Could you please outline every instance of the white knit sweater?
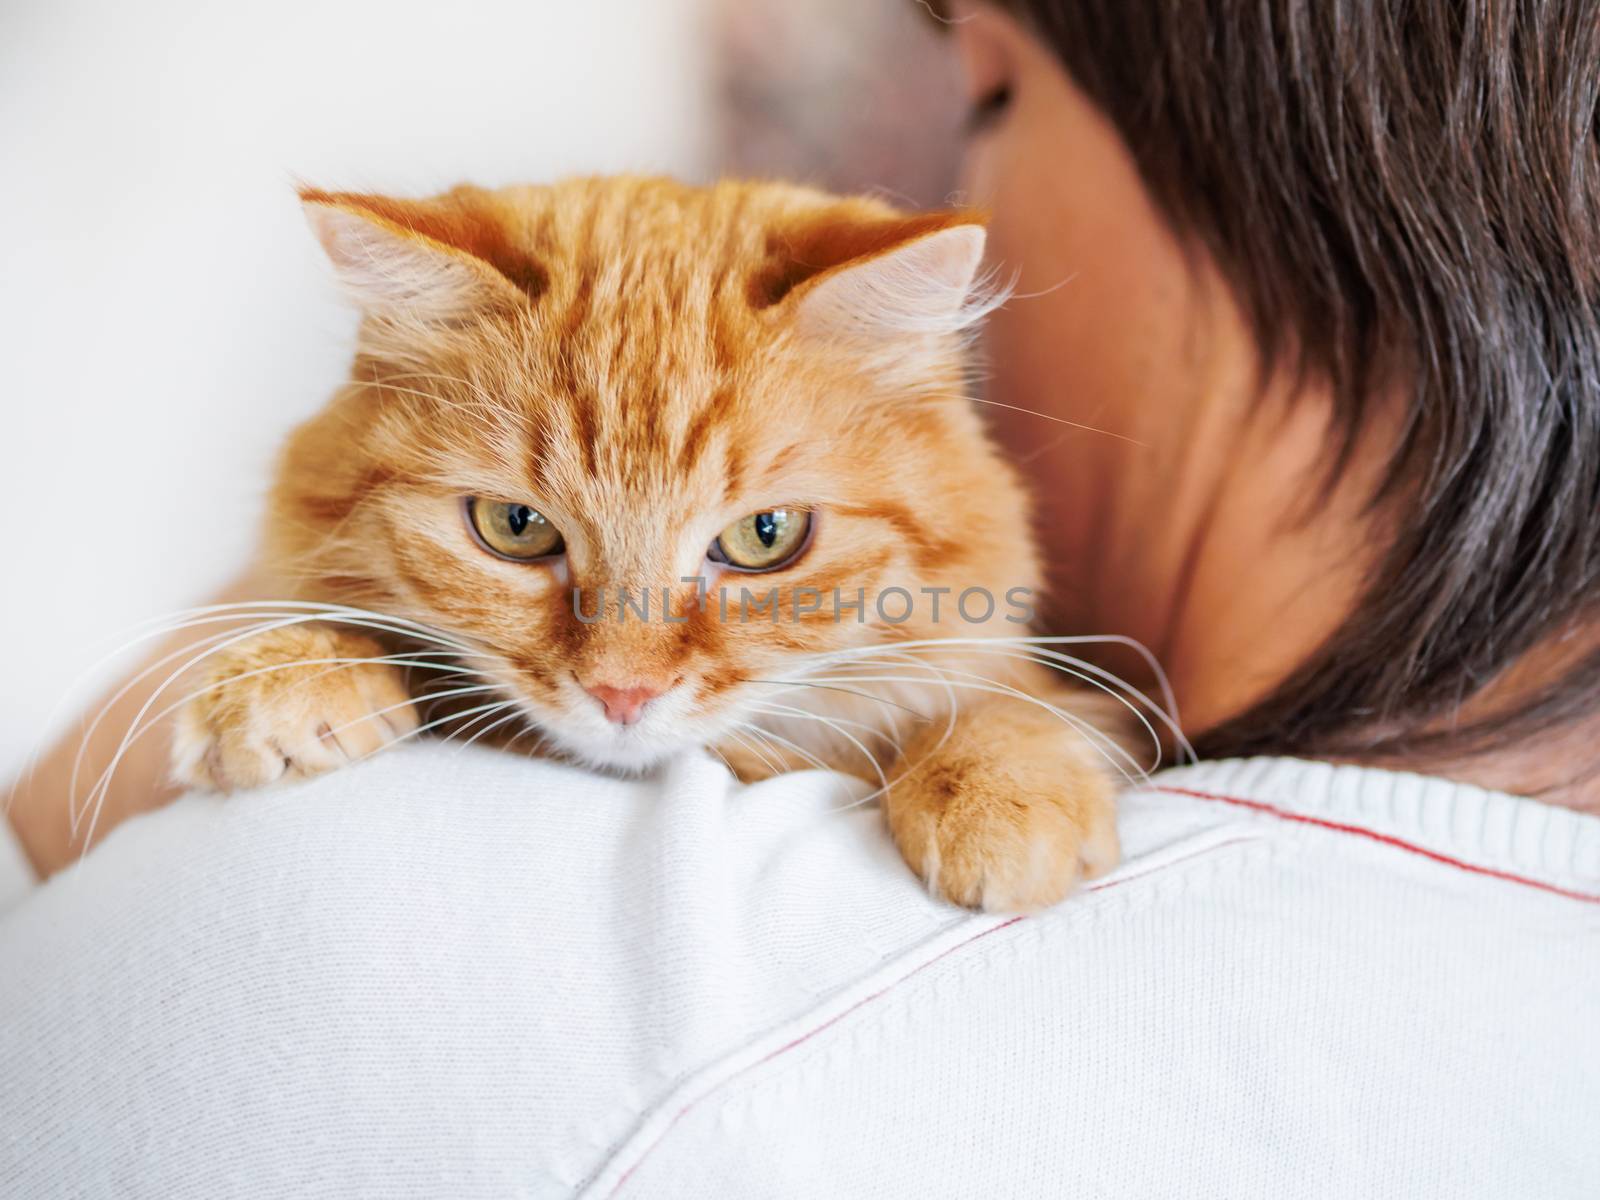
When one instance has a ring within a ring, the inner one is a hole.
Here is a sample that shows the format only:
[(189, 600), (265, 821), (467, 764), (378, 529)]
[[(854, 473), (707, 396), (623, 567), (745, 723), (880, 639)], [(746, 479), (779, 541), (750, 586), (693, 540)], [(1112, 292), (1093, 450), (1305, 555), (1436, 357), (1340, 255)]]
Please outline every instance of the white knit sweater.
[(813, 772), (740, 788), (712, 760), (691, 756), (648, 781), (616, 782), (559, 766), (440, 746), (398, 751), (317, 782), (226, 802), (196, 798), (123, 826), (78, 869), (22, 894), (0, 918), (0, 1197), (917, 1197), (1600, 1197), (1600, 819), (1420, 777), (1275, 759), (1171, 771), (1123, 802), (1124, 868), (1046, 915), (1012, 920), (969, 914), (929, 900), (897, 858), (872, 807), (838, 808), (865, 787)]

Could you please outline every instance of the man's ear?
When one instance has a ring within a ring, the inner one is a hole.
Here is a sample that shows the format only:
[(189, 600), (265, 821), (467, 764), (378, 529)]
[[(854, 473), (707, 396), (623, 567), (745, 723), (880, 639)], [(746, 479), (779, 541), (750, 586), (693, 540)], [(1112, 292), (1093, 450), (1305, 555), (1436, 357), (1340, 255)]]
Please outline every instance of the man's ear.
[(381, 196), (302, 189), (299, 196), (310, 224), (333, 265), (339, 281), (355, 303), (368, 315), (406, 324), (448, 324), (476, 314), (521, 303), (543, 290), (545, 280), (541, 269), (514, 250), (497, 220), (490, 195), (463, 187), (434, 200), (406, 201)]
[(973, 220), (927, 229), (911, 225), (905, 238), (826, 270), (796, 287), (792, 302), (798, 327), (808, 336), (875, 341), (899, 335), (939, 335), (956, 333), (974, 323), (993, 305), (991, 296), (975, 295), (985, 242), (985, 230)]

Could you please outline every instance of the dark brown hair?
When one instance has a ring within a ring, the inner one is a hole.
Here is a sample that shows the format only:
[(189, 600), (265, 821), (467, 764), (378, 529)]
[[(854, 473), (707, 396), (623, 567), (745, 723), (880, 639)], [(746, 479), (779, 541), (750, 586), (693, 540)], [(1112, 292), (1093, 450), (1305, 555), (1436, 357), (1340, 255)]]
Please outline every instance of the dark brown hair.
[(1466, 725), (1456, 717), (1462, 703), (1527, 653), (1581, 629), (1600, 600), (1600, 13), (1589, 0), (999, 0), (1030, 27), (1120, 131), (1150, 192), (1174, 228), (1204, 245), (1233, 285), (1269, 367), (1288, 366), (1332, 383), (1347, 450), (1380, 387), (1399, 390), (1406, 403), (1404, 428), (1381, 493), (1397, 531), (1357, 610), (1316, 655), (1254, 707), (1204, 737), (1205, 754), (1293, 753), (1326, 755), (1459, 754), (1491, 749), (1594, 712), (1600, 705), (1600, 652), (1580, 637), (1553, 680)]

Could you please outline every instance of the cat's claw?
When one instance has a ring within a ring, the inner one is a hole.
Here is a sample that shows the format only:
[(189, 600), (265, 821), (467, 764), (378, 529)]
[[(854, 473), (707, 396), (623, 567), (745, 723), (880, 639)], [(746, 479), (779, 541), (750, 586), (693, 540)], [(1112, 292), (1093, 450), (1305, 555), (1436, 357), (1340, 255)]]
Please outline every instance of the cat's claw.
[(173, 774), (176, 781), (192, 788), (229, 792), (257, 788), (284, 778), (316, 775), (372, 753), (415, 730), (419, 720), (399, 667), (378, 660), (384, 649), (369, 638), (329, 627), (297, 625), (250, 638), (218, 655), (206, 675), (207, 688), (182, 708), (174, 735)]
[(1109, 814), (1087, 829), (1052, 805), (1027, 802), (1028, 816), (1020, 826), (1007, 819), (987, 821), (979, 817), (979, 826), (954, 833), (933, 828), (921, 839), (919, 873), (935, 895), (962, 906), (997, 913), (1028, 913), (1050, 907), (1065, 898), (1083, 882), (1104, 873), (1117, 863), (1114, 823)]
[(963, 906), (993, 912), (1033, 912), (1059, 902), (1084, 881), (1106, 873), (1119, 862), (1114, 779), (1110, 772), (1069, 740), (1075, 736), (1023, 714), (1006, 727), (979, 727), (942, 745), (920, 761), (913, 754), (884, 799), (890, 828), (905, 859), (936, 895)]

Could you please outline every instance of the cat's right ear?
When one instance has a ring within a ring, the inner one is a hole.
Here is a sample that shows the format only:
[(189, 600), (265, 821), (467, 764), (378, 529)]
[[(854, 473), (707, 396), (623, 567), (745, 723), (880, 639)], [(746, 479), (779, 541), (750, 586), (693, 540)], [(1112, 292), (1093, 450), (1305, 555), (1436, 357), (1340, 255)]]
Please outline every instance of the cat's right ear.
[(811, 335), (881, 344), (884, 339), (957, 334), (975, 324), (999, 300), (976, 283), (986, 236), (980, 222), (955, 220), (929, 228), (928, 218), (914, 218), (885, 233), (873, 232), (887, 244), (878, 244), (822, 271), (796, 288), (791, 303), (801, 330)]
[(299, 195), (309, 223), (327, 255), (345, 292), (362, 311), (391, 323), (411, 325), (448, 325), (485, 311), (526, 302), (530, 295), (529, 282), (540, 282), (531, 266), (519, 272), (523, 278), (515, 282), (494, 259), (496, 249), (504, 256), (504, 239), (497, 239), (491, 217), (468, 208), (468, 195), (459, 192), (431, 201), (406, 201), (377, 196), (302, 189)]

